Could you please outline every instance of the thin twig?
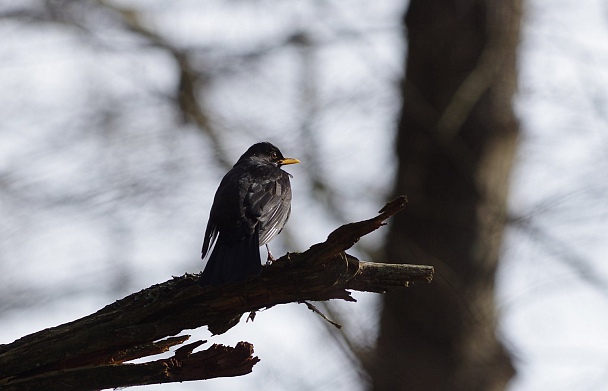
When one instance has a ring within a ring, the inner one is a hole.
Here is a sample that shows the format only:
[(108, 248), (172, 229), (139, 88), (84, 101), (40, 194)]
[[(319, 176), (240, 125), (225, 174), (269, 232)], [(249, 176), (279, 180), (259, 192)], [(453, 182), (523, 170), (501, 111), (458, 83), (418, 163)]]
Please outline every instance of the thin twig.
[(342, 325), (330, 319), (324, 314), (315, 306), (311, 303), (306, 301), (304, 301), (300, 303), (304, 303), (308, 308), (309, 309), (323, 318), (323, 319), (337, 328), (340, 329), (342, 328)]

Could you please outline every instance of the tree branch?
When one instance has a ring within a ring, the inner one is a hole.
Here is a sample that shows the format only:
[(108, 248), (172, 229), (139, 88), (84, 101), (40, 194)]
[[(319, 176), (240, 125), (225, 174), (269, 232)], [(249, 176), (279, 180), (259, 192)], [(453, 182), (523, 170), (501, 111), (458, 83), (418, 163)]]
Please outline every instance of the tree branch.
[[(314, 245), (304, 253), (288, 253), (269, 266), (264, 267), (262, 273), (243, 282), (202, 288), (198, 284), (198, 275), (187, 274), (150, 287), (107, 306), (95, 313), (72, 322), (32, 334), (0, 347), (0, 386), (1, 390), (20, 389), (53, 389), (48, 384), (59, 384), (63, 390), (78, 390), (190, 380), (207, 379), (213, 377), (242, 375), (250, 372), (259, 359), (252, 356), (253, 346), (244, 342), (233, 348), (214, 345), (202, 352), (190, 353), (203, 342), (199, 341), (178, 349), (172, 358), (154, 361), (143, 364), (121, 364), (125, 361), (157, 354), (185, 341), (188, 335), (163, 339), (181, 332), (206, 325), (213, 334), (223, 333), (238, 323), (242, 314), (284, 303), (338, 299), (355, 301), (348, 290), (383, 292), (393, 287), (405, 286), (414, 281), (431, 282), (434, 269), (429, 266), (385, 264), (362, 262), (344, 252), (365, 235), (384, 225), (384, 221), (404, 208), (406, 197), (400, 197), (383, 207), (378, 216), (368, 220), (344, 225), (330, 234), (325, 242)], [(93, 383), (92, 378), (98, 379), (99, 383)]]
[(179, 349), (194, 345), (187, 354), (178, 358), (178, 354), (171, 358), (158, 360), (141, 364), (113, 364), (94, 366), (77, 367), (72, 369), (48, 372), (35, 376), (27, 377), (10, 381), (5, 385), (0, 383), (0, 388), (4, 391), (30, 391), (97, 390), (111, 388), (172, 382), (177, 382), (244, 375), (251, 372), (253, 366), (260, 360), (256, 357), (252, 357), (253, 345), (246, 342), (239, 342), (234, 348), (215, 344), (203, 351), (191, 353), (192, 349), (202, 344), (198, 342)]

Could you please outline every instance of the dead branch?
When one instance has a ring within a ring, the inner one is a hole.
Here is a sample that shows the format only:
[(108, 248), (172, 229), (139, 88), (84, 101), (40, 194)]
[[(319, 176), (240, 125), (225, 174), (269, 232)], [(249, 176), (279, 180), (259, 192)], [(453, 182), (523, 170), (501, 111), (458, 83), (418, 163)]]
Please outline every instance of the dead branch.
[(198, 341), (178, 349), (173, 357), (141, 364), (124, 364), (125, 361), (145, 357), (162, 352), (185, 341), (189, 336), (168, 337), (206, 325), (213, 334), (223, 333), (238, 323), (242, 314), (285, 303), (337, 299), (355, 301), (348, 290), (383, 292), (393, 287), (405, 286), (414, 281), (430, 282), (434, 273), (431, 266), (386, 264), (362, 262), (344, 252), (365, 235), (384, 225), (384, 221), (404, 208), (406, 197), (400, 197), (384, 207), (378, 216), (368, 220), (344, 225), (331, 233), (325, 242), (314, 245), (304, 253), (288, 253), (263, 270), (261, 274), (244, 282), (203, 288), (198, 285), (198, 276), (187, 274), (132, 294), (86, 317), (23, 337), (9, 344), (0, 345), (0, 390), (46, 389), (81, 390), (122, 387), (132, 385), (206, 379), (214, 377), (243, 375), (250, 372), (259, 359), (253, 356), (253, 346), (243, 341), (233, 348), (215, 345), (203, 351), (192, 353), (203, 341)]
[(17, 378), (0, 385), (0, 389), (4, 391), (34, 391), (93, 390), (140, 385), (208, 379), (212, 378), (238, 376), (250, 373), (253, 366), (260, 360), (256, 357), (252, 357), (253, 346), (246, 342), (239, 342), (234, 348), (215, 344), (203, 351), (192, 353), (193, 349), (201, 344), (201, 341), (185, 346), (179, 349), (189, 348), (188, 352), (181, 357), (177, 354), (172, 358), (153, 361), (141, 364), (112, 364), (87, 366), (58, 371), (45, 372), (38, 375)]

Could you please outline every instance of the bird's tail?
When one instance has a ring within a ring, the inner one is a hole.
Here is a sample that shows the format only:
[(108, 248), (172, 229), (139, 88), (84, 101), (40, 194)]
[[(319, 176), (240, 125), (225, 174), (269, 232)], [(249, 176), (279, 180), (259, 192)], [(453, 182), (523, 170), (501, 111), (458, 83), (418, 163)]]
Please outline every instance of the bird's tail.
[(249, 276), (259, 274), (262, 269), (259, 248), (259, 236), (255, 233), (234, 243), (222, 243), (221, 232), (220, 236), (216, 242), (209, 257), (207, 264), (199, 280), (200, 286), (217, 285), (225, 283), (243, 281)]

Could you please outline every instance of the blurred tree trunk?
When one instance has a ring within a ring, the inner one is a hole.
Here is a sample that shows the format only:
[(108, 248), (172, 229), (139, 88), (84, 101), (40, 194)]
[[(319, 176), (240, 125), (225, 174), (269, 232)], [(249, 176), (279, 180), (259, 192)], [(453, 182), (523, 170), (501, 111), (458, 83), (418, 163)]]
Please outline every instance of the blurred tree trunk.
[(521, 0), (499, 1), (447, 0), (412, 0), (405, 17), (409, 45), (405, 80), (402, 85), (403, 105), (397, 144), (399, 166), (395, 192), (407, 195), (410, 202), (405, 211), (394, 218), (387, 244), (387, 259), (401, 263), (429, 263), (436, 267), (436, 277), (432, 285), (396, 292), (385, 296), (376, 355), (369, 367), (374, 390), (467, 390), (503, 390), (514, 372), (509, 354), (496, 337), (496, 310), (494, 300), (494, 282), (505, 221), (509, 176), (517, 146), (518, 124), (511, 107), (517, 83), (516, 60), (522, 8)]

